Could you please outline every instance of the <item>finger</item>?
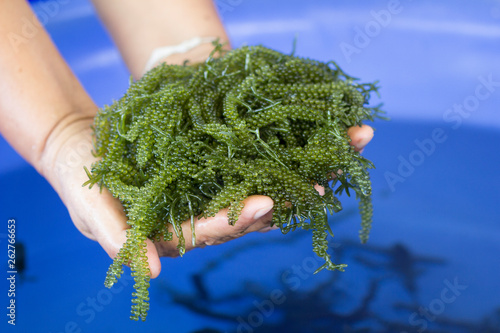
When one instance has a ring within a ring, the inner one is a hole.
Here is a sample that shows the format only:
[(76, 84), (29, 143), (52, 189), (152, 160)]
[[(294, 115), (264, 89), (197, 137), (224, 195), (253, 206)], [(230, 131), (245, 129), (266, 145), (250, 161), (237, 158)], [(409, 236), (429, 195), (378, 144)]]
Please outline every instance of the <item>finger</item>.
[(272, 211), (274, 203), (272, 199), (266, 196), (258, 195), (247, 197), (243, 202), (244, 206), (235, 225), (229, 225), (227, 217), (228, 209), (223, 209), (217, 215), (212, 218), (200, 218), (195, 225), (197, 246), (201, 246), (219, 244), (242, 236), (253, 231), (257, 231), (269, 226), (272, 218)]
[(351, 139), (351, 145), (355, 146), (357, 151), (362, 152), (364, 147), (370, 142), (374, 135), (373, 128), (367, 125), (360, 126), (353, 126), (348, 129), (348, 134)]
[(149, 239), (146, 240), (147, 248), (146, 246), (147, 251), (147, 255), (151, 278), (155, 278), (158, 277), (161, 271), (161, 262), (155, 244)]
[(323, 196), (325, 194), (325, 190), (324, 187), (318, 184), (315, 184), (314, 187), (321, 196)]
[[(127, 239), (126, 230), (130, 228), (122, 206), (118, 199), (112, 197), (111, 193), (104, 189), (100, 195), (98, 189), (94, 189), (98, 192), (93, 195), (99, 195), (98, 200), (92, 200), (92, 216), (86, 217), (93, 220), (90, 230), (96, 240), (113, 260)], [(155, 246), (148, 238), (146, 241), (148, 262), (150, 270), (150, 274), (152, 278), (156, 278), (159, 274), (161, 270), (161, 263)]]
[[(243, 202), (244, 206), (235, 225), (229, 225), (227, 216), (228, 208), (220, 210), (214, 217), (195, 219), (195, 246), (192, 245), (191, 230), (191, 225), (190, 221), (185, 221), (182, 225), (182, 230), (185, 241), (186, 252), (196, 247), (203, 247), (207, 245), (213, 245), (220, 244), (239, 237), (251, 232), (261, 230), (270, 226), (270, 222), (272, 218), (273, 200), (267, 196), (257, 195), (246, 198)], [(178, 240), (174, 234), (174, 240), (167, 242), (156, 243), (160, 255), (174, 256), (178, 254), (177, 246)]]
[[(351, 139), (351, 145), (353, 145), (357, 151), (362, 152), (364, 148), (369, 142), (373, 137), (374, 133), (372, 127), (365, 125), (360, 126), (353, 126), (348, 129), (348, 134)], [(320, 195), (324, 195), (325, 191), (323, 187), (317, 184), (316, 183), (315, 188), (319, 193)], [(340, 169), (338, 172), (339, 173), (343, 172)], [(334, 178), (335, 176), (333, 173), (332, 177)]]

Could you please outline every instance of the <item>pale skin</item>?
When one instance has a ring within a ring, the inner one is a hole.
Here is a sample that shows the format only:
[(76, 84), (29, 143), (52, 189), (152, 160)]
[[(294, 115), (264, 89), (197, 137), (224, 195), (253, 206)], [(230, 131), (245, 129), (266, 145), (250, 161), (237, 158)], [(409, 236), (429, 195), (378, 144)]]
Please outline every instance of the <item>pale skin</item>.
[[(98, 242), (111, 258), (115, 257), (126, 239), (127, 219), (120, 202), (105, 189), (100, 193), (98, 187), (90, 189), (81, 186), (88, 178), (83, 170), (84, 166), (90, 167), (96, 159), (91, 153), (92, 141), (90, 126), (98, 108), (81, 85), (55, 47), (48, 35), (34, 17), (30, 7), (25, 1), (0, 0), (0, 99), (0, 131), (3, 137), (50, 183), (66, 206), (77, 229), (85, 236)], [(177, 44), (194, 37), (219, 37), (222, 42), (229, 40), (211, 0), (93, 0), (101, 18), (108, 28), (134, 78), (140, 78), (151, 52), (158, 47)], [(227, 223), (227, 209), (222, 210), (214, 217), (195, 220), (196, 247), (220, 244), (252, 232), (270, 230), (273, 202), (268, 196), (254, 195), (245, 199), (244, 208), (236, 224), (232, 226)], [(173, 242), (154, 243), (147, 240), (147, 254), (152, 278), (158, 277), (161, 269), (160, 256), (178, 257), (175, 238)], [(188, 52), (167, 57), (164, 61), (171, 64), (181, 64), (186, 60), (196, 62), (205, 60), (213, 47), (209, 44), (203, 44)], [(351, 127), (348, 132), (356, 149), (361, 151), (374, 136), (371, 126)], [(34, 21), (37, 31), (31, 38), (15, 39), (15, 35), (22, 36), (22, 17)], [(190, 221), (186, 221), (183, 225), (187, 251), (192, 250)]]

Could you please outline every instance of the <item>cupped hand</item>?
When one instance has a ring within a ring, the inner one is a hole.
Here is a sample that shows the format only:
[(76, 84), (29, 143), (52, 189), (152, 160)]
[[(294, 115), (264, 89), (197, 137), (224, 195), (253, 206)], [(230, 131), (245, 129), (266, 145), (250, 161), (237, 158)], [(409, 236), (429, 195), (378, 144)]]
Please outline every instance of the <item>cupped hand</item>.
[[(122, 206), (118, 199), (114, 198), (108, 190), (103, 188), (101, 192), (98, 185), (90, 189), (81, 185), (88, 179), (84, 171), (84, 165), (88, 168), (97, 160), (92, 154), (92, 133), (90, 127), (92, 123), (92, 117), (84, 117), (70, 122), (49, 140), (43, 160), (43, 174), (56, 190), (65, 204), (76, 227), (85, 236), (98, 242), (111, 258), (115, 257), (122, 245), (126, 241), (127, 219)], [(234, 226), (228, 224), (227, 215), (227, 209), (221, 210), (216, 216), (208, 218), (195, 219), (196, 243), (195, 247), (201, 247), (223, 243), (255, 231), (269, 231), (272, 215), (273, 201), (268, 196), (254, 195), (244, 199), (244, 207), (238, 220)], [(151, 275), (154, 279), (159, 275), (161, 268), (159, 257), (163, 256), (178, 257), (177, 242), (174, 234), (174, 240), (167, 242), (154, 242), (147, 240), (147, 253)], [(371, 127), (365, 125), (350, 128), (348, 132), (356, 149), (360, 152), (374, 135)], [(186, 251), (192, 250), (191, 233), (191, 221), (185, 221), (182, 226), (185, 239)]]

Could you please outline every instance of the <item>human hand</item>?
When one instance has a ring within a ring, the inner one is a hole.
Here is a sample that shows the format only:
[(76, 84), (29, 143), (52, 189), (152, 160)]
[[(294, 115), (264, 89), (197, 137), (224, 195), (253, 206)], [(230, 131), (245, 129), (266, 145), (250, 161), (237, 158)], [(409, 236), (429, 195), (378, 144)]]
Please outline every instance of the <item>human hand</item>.
[[(68, 210), (72, 220), (79, 231), (87, 237), (98, 242), (111, 258), (114, 258), (126, 240), (126, 231), (129, 227), (124, 210), (119, 200), (113, 197), (107, 189), (103, 188), (101, 194), (98, 185), (90, 189), (81, 185), (88, 179), (82, 167), (89, 166), (97, 160), (92, 154), (92, 133), (90, 126), (93, 120), (90, 116), (70, 122), (63, 128), (57, 130), (58, 134), (49, 139), (43, 161), (43, 174), (57, 191)], [(190, 221), (184, 222), (182, 226), (187, 251), (197, 247), (220, 244), (255, 231), (266, 231), (271, 229), (270, 224), (272, 216), (273, 202), (271, 198), (261, 195), (253, 195), (244, 200), (244, 207), (235, 225), (229, 225), (227, 218), (227, 209), (221, 210), (216, 216), (208, 218), (199, 218), (195, 219), (196, 245), (192, 246)], [(179, 255), (177, 248), (177, 240), (174, 235), (173, 241), (154, 243), (147, 239), (147, 254), (152, 278), (158, 277), (161, 269), (160, 256), (175, 257)], [(360, 151), (372, 139), (373, 131), (371, 127), (365, 125), (361, 127), (351, 127), (348, 132), (356, 149)]]
[[(243, 201), (244, 207), (237, 221), (234, 225), (229, 225), (227, 217), (228, 209), (224, 209), (218, 212), (216, 216), (208, 218), (200, 218), (195, 220), (196, 240), (196, 247), (203, 247), (207, 245), (217, 245), (240, 237), (255, 231), (265, 232), (278, 227), (270, 227), (273, 210), (273, 202), (271, 198), (261, 195), (252, 195)], [(367, 125), (350, 127), (348, 133), (351, 138), (351, 143), (357, 151), (362, 151), (373, 137), (373, 129)], [(174, 234), (174, 241), (155, 243), (157, 251), (161, 256), (178, 256), (178, 251), (176, 247), (177, 241)], [(193, 249), (191, 241), (191, 228), (190, 221), (185, 221), (182, 225), (183, 233), (185, 238), (186, 252)], [(317, 188), (321, 194), (322, 189)]]

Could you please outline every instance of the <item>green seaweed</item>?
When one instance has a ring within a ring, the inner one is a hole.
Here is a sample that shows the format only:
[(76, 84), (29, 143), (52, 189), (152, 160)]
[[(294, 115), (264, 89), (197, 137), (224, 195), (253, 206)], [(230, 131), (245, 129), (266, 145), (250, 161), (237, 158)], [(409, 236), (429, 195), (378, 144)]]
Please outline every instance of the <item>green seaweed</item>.
[[(269, 196), (274, 202), (272, 225), (278, 226), (284, 234), (299, 227), (312, 230), (313, 251), (326, 262), (320, 269), (343, 271), (346, 265), (333, 263), (328, 252), (327, 234), (331, 231), (326, 215), (342, 210), (338, 196), (344, 192), (354, 191), (359, 201), (362, 224), (361, 242), (367, 241), (372, 219), (371, 186), (368, 170), (374, 166), (351, 147), (347, 129), (379, 116), (379, 107), (368, 107), (370, 94), (377, 91), (376, 83), (364, 84), (347, 75), (333, 62), (326, 63), (285, 54), (260, 46), (246, 46), (227, 52), (215, 42), (215, 49), (206, 62), (192, 65), (159, 65), (131, 84), (126, 94), (112, 105), (100, 109), (94, 120), (95, 155), (102, 158), (87, 172), (89, 179), (83, 186), (103, 185), (122, 202), (130, 225), (126, 241), (108, 270), (105, 285), (110, 288), (123, 273), (123, 264), (129, 264), (135, 281), (131, 319), (145, 320), (149, 306), (149, 271), (144, 240), (171, 241), (174, 232), (179, 241), (177, 247), (181, 256), (185, 251), (185, 242), (181, 227), (182, 221), (191, 220), (193, 245), (195, 241), (194, 217), (212, 217), (221, 209), (229, 207), (228, 218), (230, 224), (235, 224), (243, 207), (242, 201), (250, 195), (259, 194)], [(320, 195), (314, 187), (317, 183), (325, 188), (325, 195)]]

